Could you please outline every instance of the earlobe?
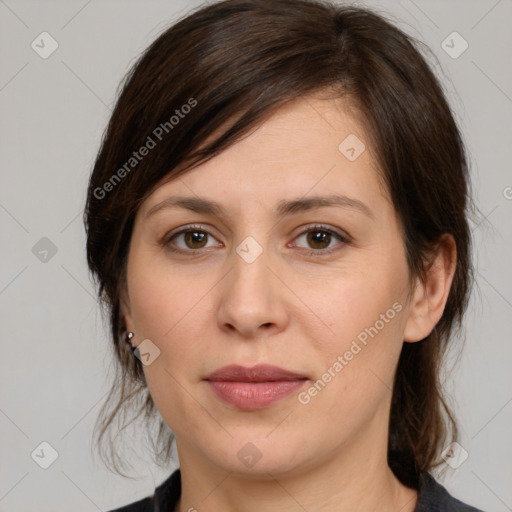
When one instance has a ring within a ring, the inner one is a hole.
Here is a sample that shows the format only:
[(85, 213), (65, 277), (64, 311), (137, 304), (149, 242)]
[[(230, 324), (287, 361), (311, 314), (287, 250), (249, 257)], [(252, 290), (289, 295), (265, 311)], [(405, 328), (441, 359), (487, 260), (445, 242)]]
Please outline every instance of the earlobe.
[(439, 240), (436, 252), (430, 264), (424, 282), (418, 278), (410, 307), (410, 312), (404, 332), (404, 342), (417, 342), (427, 337), (433, 330), (443, 314), (455, 273), (456, 265), (456, 246), (453, 237), (446, 233)]

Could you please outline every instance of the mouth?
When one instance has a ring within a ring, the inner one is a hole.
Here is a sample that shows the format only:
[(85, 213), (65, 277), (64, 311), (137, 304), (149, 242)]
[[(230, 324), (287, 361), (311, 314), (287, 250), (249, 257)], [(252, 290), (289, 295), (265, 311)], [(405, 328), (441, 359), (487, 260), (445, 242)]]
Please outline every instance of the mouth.
[(218, 398), (232, 406), (241, 409), (260, 409), (268, 407), (274, 403), (283, 399), (303, 387), (309, 379), (305, 376), (273, 365), (258, 365), (251, 368), (235, 365), (230, 365), (219, 369), (208, 376), (205, 380)]

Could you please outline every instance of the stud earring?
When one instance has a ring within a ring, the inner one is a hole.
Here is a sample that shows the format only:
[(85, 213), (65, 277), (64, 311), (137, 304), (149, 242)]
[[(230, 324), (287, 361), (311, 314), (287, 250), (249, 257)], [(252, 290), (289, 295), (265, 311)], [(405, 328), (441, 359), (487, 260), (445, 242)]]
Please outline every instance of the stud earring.
[(132, 332), (128, 332), (126, 337), (126, 341), (129, 345), (132, 352), (134, 352), (136, 348), (131, 342), (134, 336), (134, 333)]

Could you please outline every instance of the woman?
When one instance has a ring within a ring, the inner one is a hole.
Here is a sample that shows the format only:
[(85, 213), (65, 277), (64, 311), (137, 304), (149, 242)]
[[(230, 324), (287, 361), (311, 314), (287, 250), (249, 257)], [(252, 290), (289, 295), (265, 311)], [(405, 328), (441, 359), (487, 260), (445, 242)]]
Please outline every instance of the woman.
[[(158, 459), (166, 464), (175, 438), (180, 467), (148, 497), (117, 511), (318, 510), (384, 511), (477, 510), (453, 498), (429, 473), (458, 449), (456, 424), (440, 389), (438, 374), (443, 353), (465, 312), (472, 280), (468, 171), (463, 143), (439, 83), (409, 37), (381, 17), (364, 9), (306, 0), (228, 0), (203, 7), (169, 28), (145, 51), (125, 81), (92, 172), (85, 215), (88, 262), (108, 312), (118, 375), (102, 413), (100, 442), (134, 400), (141, 400), (137, 415), (159, 420)], [(111, 443), (111, 461), (118, 470), (116, 454)]]

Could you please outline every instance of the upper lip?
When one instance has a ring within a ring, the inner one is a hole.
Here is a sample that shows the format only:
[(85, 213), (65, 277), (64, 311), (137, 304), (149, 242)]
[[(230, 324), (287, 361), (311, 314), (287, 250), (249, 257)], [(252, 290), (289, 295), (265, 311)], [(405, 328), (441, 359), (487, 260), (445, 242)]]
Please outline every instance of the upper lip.
[(302, 380), (308, 378), (303, 375), (298, 374), (273, 365), (261, 364), (251, 367), (246, 367), (238, 365), (231, 365), (225, 366), (211, 373), (205, 380), (214, 381), (251, 382), (285, 381), (296, 380)]

